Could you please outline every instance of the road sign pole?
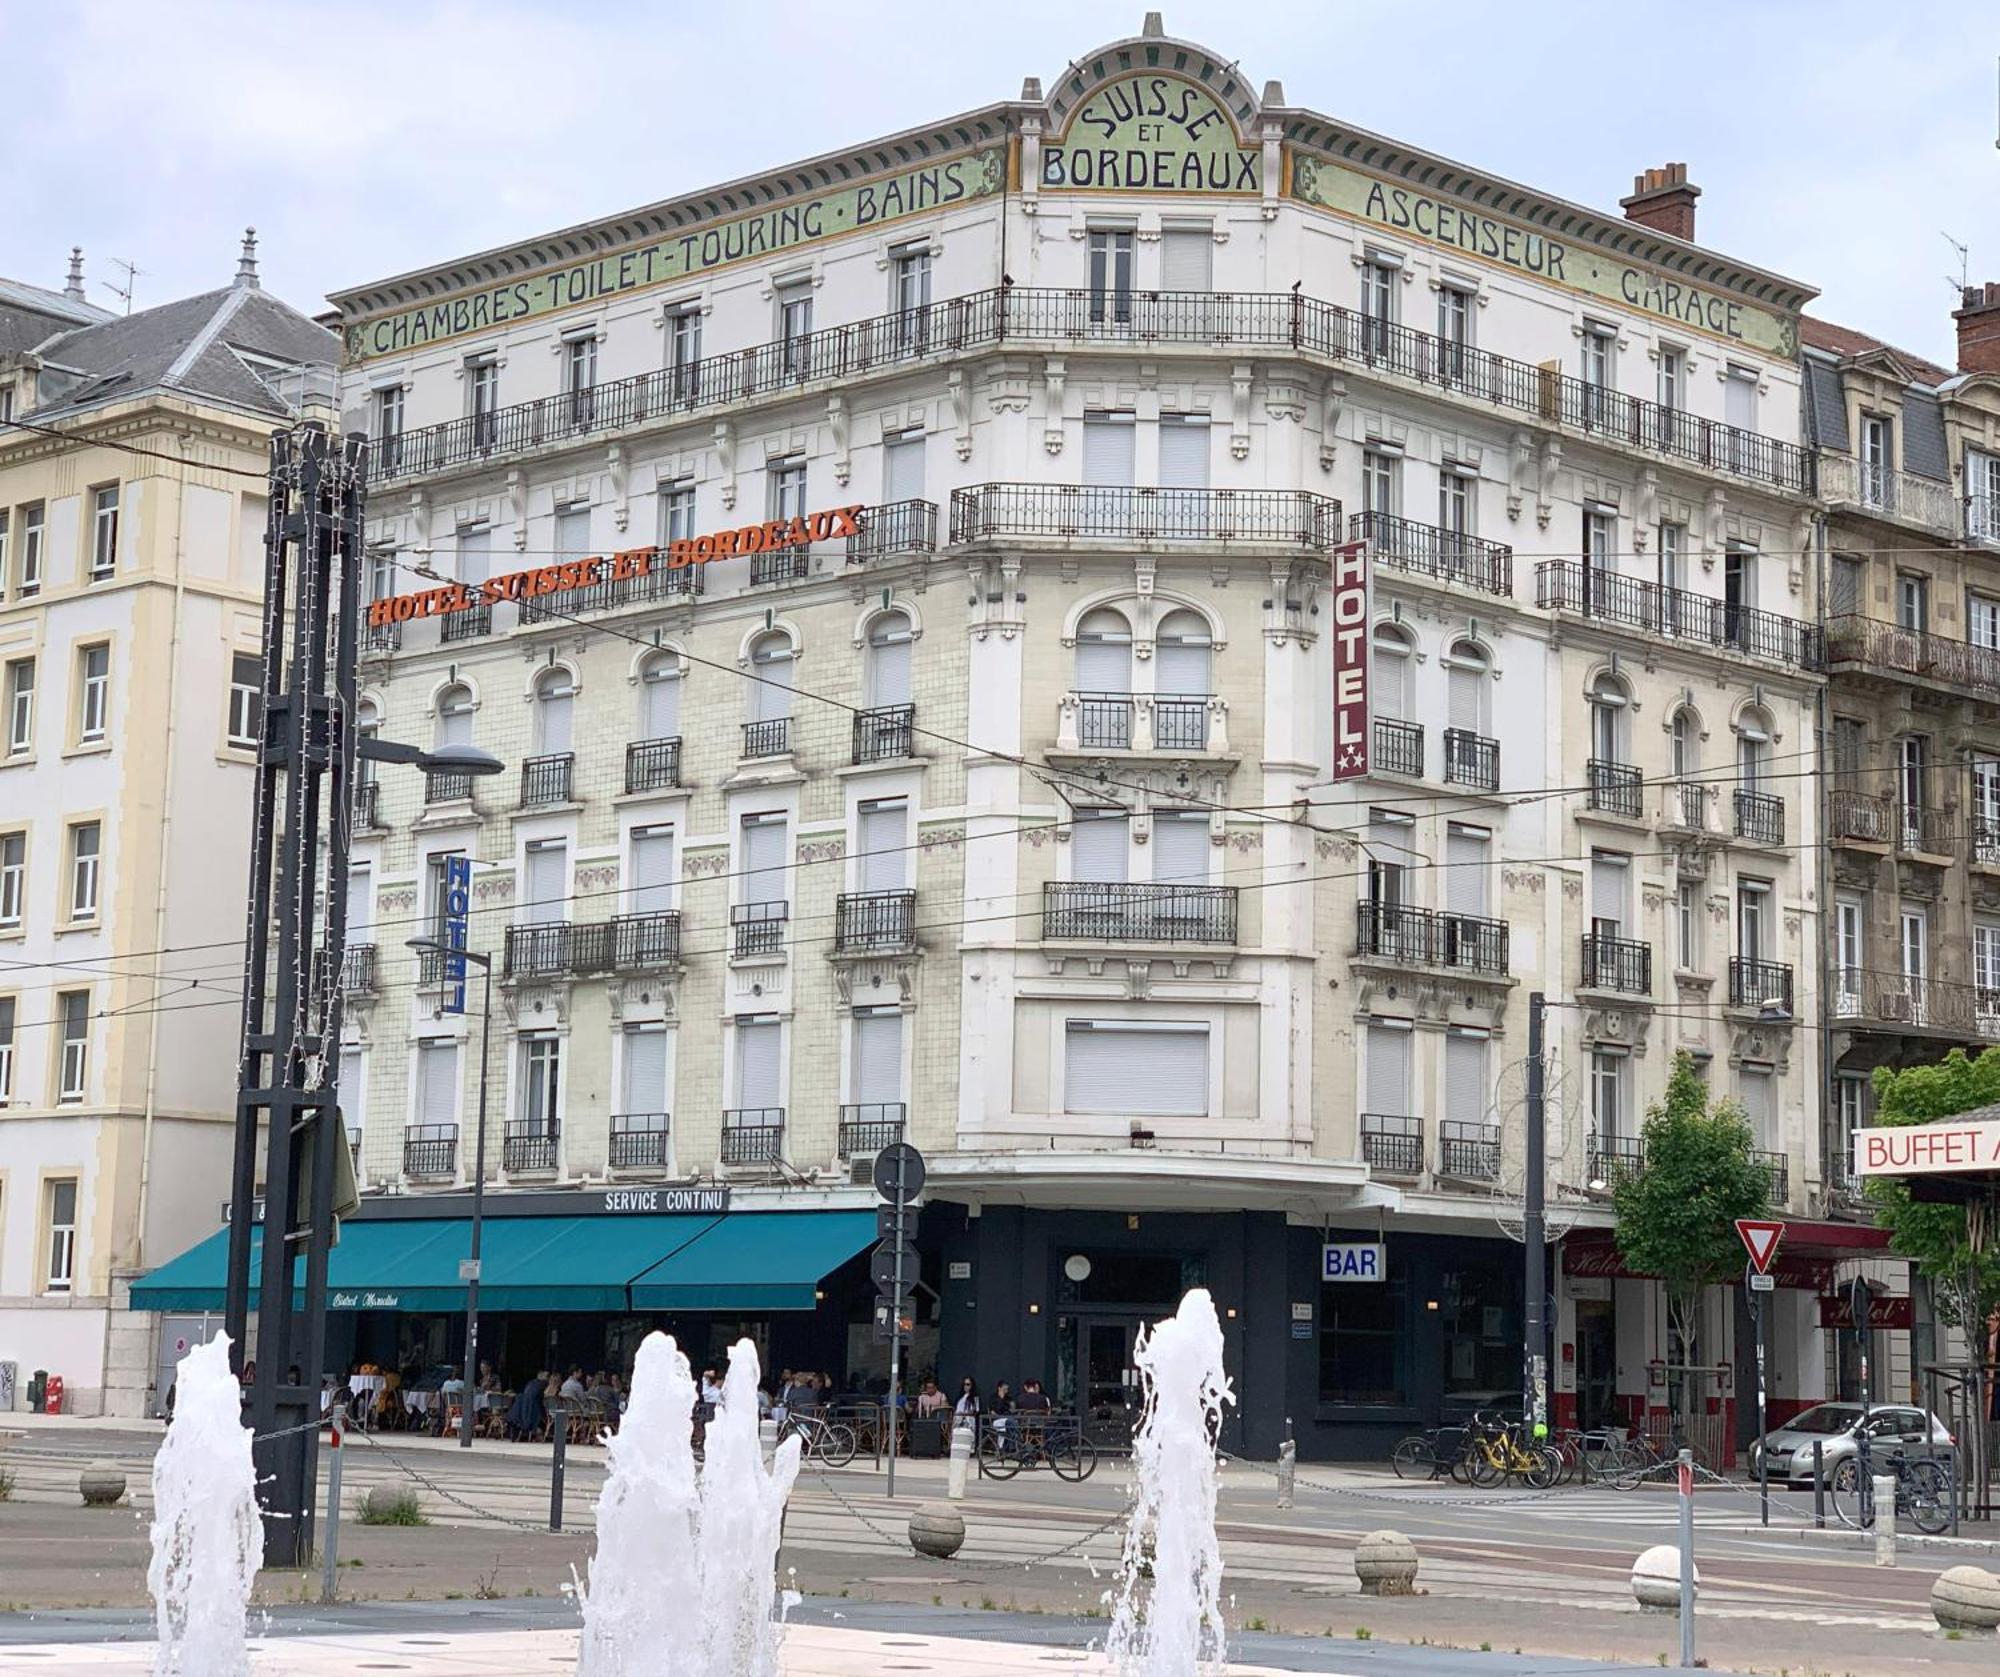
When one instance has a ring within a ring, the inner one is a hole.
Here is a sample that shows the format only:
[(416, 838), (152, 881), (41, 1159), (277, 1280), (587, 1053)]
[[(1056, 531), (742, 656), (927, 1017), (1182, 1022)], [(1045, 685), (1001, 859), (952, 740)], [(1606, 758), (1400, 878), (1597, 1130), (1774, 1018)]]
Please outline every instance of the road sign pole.
[(1768, 1527), (1770, 1514), (1768, 1465), (1769, 1461), (1767, 1410), (1767, 1351), (1765, 1295), (1755, 1284), (1756, 1274), (1753, 1266), (1746, 1265), (1746, 1287), (1754, 1325), (1757, 1386), (1757, 1418), (1761, 1524)]
[(896, 1199), (898, 1219), (891, 1318), (891, 1344), (887, 1423), (887, 1496), (893, 1500), (896, 1494), (897, 1433), (902, 1340), (901, 1319), (905, 1280), (903, 1267), (904, 1231), (907, 1209), (904, 1188), (906, 1158), (899, 1154), (896, 1163)]

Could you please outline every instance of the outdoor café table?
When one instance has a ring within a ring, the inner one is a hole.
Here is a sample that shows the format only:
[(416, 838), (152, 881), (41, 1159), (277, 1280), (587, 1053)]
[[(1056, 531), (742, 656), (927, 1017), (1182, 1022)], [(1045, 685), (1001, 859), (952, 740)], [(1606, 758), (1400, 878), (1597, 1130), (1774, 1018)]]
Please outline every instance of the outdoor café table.
[(354, 1397), (357, 1409), (366, 1422), (372, 1419), (378, 1407), (381, 1394), (387, 1378), (381, 1374), (365, 1374), (357, 1373), (349, 1375), (348, 1386)]

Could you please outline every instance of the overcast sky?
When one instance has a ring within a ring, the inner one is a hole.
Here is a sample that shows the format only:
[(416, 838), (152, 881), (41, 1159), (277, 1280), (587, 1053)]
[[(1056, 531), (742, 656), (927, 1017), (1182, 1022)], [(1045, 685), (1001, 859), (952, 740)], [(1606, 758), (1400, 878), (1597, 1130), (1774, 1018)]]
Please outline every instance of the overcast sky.
[[(113, 256), (137, 262), (142, 306), (227, 282), (245, 224), (258, 227), (264, 283), (295, 306), (317, 310), (327, 292), (722, 181), (1017, 94), (1024, 74), (1052, 81), (1068, 60), (1139, 28), (1143, 6), (1075, 0), (687, 4), (680, 0), (597, 0), (585, 6), (462, 0), (0, 0), (0, 49), (11, 106), (0, 148), (0, 274), (60, 286), (70, 245), (84, 246), (93, 300), (115, 308)], [(1679, 0), (1664, 4), (1181, 0), (1164, 8), (1168, 30), (1236, 60), (1255, 85), (1279, 77), (1290, 101), (1611, 213), (1641, 167), (1682, 159), (1701, 188), (1699, 242), (1820, 288), (1814, 311), (1950, 364), (1956, 259), (1943, 233), (1971, 246), (1971, 278), (2000, 278), (2000, 151), (1995, 148), (2000, 9), (1934, 0)]]

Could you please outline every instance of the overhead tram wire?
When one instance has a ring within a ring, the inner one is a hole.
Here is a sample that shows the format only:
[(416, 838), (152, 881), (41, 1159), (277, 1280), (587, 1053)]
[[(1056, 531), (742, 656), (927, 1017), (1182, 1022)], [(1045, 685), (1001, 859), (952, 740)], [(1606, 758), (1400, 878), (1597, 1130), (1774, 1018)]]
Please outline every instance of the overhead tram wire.
[[(74, 449), (109, 449), (140, 457), (158, 460), (196, 470), (250, 478), (265, 484), (269, 483), (269, 473), (219, 464), (215, 464), (115, 440), (80, 436), (74, 431), (17, 418), (0, 419), (0, 426), (60, 440)], [(195, 438), (185, 432), (173, 432), (182, 442), (195, 442)]]

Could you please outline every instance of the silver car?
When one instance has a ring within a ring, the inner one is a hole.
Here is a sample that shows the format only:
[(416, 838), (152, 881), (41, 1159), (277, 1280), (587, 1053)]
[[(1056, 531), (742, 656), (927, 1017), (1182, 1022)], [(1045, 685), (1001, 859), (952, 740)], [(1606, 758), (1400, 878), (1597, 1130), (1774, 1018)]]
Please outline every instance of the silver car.
[[(1757, 1476), (1761, 1454), (1768, 1449), (1770, 1480), (1791, 1485), (1810, 1485), (1814, 1475), (1814, 1443), (1819, 1444), (1822, 1470), (1830, 1487), (1852, 1485), (1864, 1422), (1864, 1409), (1860, 1403), (1826, 1402), (1806, 1410), (1749, 1447), (1749, 1470)], [(1949, 1456), (1955, 1449), (1955, 1438), (1935, 1415), (1913, 1406), (1877, 1404), (1865, 1409), (1865, 1427), (1872, 1457), (1892, 1454)]]

